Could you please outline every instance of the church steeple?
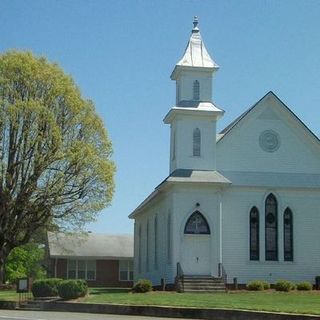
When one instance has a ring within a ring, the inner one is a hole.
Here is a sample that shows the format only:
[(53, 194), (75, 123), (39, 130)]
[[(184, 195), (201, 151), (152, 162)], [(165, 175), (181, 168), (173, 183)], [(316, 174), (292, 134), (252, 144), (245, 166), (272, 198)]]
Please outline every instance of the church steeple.
[(192, 32), (183, 56), (176, 65), (171, 75), (171, 79), (176, 81), (176, 101), (177, 105), (182, 105), (189, 106), (198, 101), (203, 101), (212, 102), (212, 76), (214, 72), (218, 70), (219, 67), (210, 56), (206, 48), (202, 39), (198, 25), (199, 21), (197, 17), (194, 16)]
[(212, 101), (212, 80), (214, 72), (218, 70), (218, 66), (210, 56), (203, 42), (198, 25), (198, 18), (194, 17), (193, 26), (190, 38), (182, 58), (176, 65), (171, 75), (171, 79), (176, 81), (176, 106), (171, 109), (165, 117), (164, 122), (171, 125), (171, 149), (170, 172), (179, 169), (208, 170), (215, 170), (216, 164), (216, 120), (222, 116), (224, 111), (216, 107)]
[(198, 17), (195, 16), (193, 23), (194, 26), (192, 30), (191, 35), (186, 48), (183, 56), (181, 60), (177, 63), (173, 72), (172, 71), (171, 79), (175, 81), (179, 71), (183, 69), (182, 67), (191, 67), (208, 68), (215, 72), (219, 67), (213, 60), (208, 53), (201, 36), (200, 31), (198, 26), (199, 22)]

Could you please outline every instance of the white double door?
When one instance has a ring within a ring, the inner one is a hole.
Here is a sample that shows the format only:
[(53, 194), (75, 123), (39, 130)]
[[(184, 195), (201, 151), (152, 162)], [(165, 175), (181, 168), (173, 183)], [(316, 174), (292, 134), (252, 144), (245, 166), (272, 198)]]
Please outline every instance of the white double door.
[(189, 235), (185, 234), (181, 240), (180, 253), (180, 259), (182, 268), (185, 275), (211, 275), (211, 235), (199, 235), (191, 234)]

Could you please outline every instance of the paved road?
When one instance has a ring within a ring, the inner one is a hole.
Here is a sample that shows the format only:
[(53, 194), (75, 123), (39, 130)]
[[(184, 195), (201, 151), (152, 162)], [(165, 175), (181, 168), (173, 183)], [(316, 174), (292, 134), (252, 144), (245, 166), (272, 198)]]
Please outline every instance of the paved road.
[(135, 316), (113, 315), (100, 314), (80, 313), (51, 312), (39, 311), (27, 311), (5, 310), (0, 310), (0, 320), (136, 320), (140, 319), (141, 320), (178, 320), (176, 319), (169, 318), (149, 317)]

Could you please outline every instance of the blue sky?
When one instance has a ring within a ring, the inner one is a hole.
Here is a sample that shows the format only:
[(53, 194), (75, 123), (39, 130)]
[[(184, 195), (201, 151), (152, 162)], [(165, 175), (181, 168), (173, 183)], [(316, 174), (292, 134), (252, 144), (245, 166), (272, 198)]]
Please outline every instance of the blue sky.
[(183, 1), (121, 0), (54, 0), (0, 0), (0, 53), (13, 48), (31, 51), (59, 64), (65, 71), (73, 77), (85, 96), (93, 100), (98, 113), (103, 119), (113, 143), (115, 161), (117, 165), (116, 192), (111, 206), (102, 212), (97, 222), (88, 226), (89, 230), (102, 233), (133, 233), (133, 222), (126, 217), (169, 173), (169, 128), (161, 121), (175, 100), (175, 85), (169, 78), (175, 64), (181, 57), (190, 35), (194, 15), (199, 16), (201, 33), (210, 54), (220, 67), (214, 82), (214, 102), (227, 112), (217, 127), (221, 129), (270, 90), (274, 91), (300, 118), (316, 135), (320, 136), (320, 35), (320, 1), (314, 0), (250, 0), (188, 0)]

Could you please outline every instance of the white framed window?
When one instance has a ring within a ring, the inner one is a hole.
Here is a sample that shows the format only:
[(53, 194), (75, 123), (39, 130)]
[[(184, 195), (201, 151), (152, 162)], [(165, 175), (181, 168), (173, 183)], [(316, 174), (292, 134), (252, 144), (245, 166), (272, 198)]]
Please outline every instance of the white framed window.
[(172, 160), (175, 160), (176, 156), (176, 133), (174, 129), (173, 131), (173, 135), (172, 150)]
[(77, 277), (77, 260), (68, 260), (68, 270), (67, 275), (68, 279), (76, 279)]
[(86, 272), (87, 280), (95, 280), (96, 276), (96, 261), (94, 260), (88, 260), (86, 265), (87, 267)]
[(199, 128), (195, 128), (193, 132), (193, 156), (200, 156), (201, 142), (201, 133)]
[(195, 80), (193, 83), (193, 100), (198, 101), (200, 100), (200, 84), (198, 80)]
[(68, 270), (67, 275), (68, 279), (76, 279), (91, 280), (95, 280), (96, 278), (96, 260), (81, 260), (69, 259), (68, 262)]
[(133, 281), (133, 261), (131, 260), (119, 260), (119, 280), (122, 281)]

